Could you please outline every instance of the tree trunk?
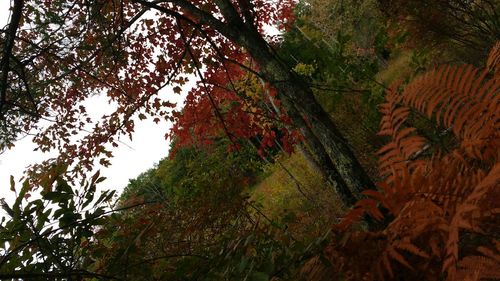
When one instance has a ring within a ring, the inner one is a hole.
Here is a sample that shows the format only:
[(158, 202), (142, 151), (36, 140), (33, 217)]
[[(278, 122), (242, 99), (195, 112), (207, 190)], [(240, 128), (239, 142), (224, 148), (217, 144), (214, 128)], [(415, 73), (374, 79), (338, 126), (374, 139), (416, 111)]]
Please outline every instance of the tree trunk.
[(361, 191), (368, 189), (375, 189), (375, 186), (356, 158), (342, 135), (328, 115), (316, 100), (311, 89), (299, 76), (292, 72), (290, 67), (282, 63), (253, 26), (244, 25), (239, 27), (240, 31), (235, 41), (248, 50), (251, 55), (261, 67), (261, 72), (264, 78), (276, 88), (283, 105), (292, 119), (304, 135), (307, 143), (319, 164), (324, 169), (326, 174), (337, 183), (337, 191), (346, 205), (351, 206), (354, 199), (348, 194), (350, 193), (357, 199), (362, 198)]
[(226, 37), (247, 50), (252, 57), (261, 67), (260, 71), (265, 80), (276, 88), (283, 105), (289, 115), (304, 134), (307, 143), (319, 164), (325, 169), (325, 173), (337, 183), (336, 191), (347, 206), (352, 206), (353, 200), (349, 194), (350, 192), (356, 200), (362, 198), (362, 191), (368, 189), (375, 189), (375, 186), (356, 158), (346, 141), (328, 115), (316, 100), (311, 89), (303, 79), (291, 71), (291, 67), (284, 64), (273, 51), (258, 31), (253, 22), (243, 20), (230, 0), (216, 0), (215, 2), (227, 22), (223, 24), (213, 23), (217, 25), (217, 30)]
[(346, 207), (349, 207), (355, 204), (358, 199), (349, 187), (343, 177), (338, 171), (336, 167), (324, 146), (324, 145), (314, 132), (311, 126), (308, 126), (307, 122), (300, 113), (300, 110), (295, 107), (283, 94), (280, 94), (281, 101), (287, 112), (287, 113), (294, 123), (294, 125), (298, 127), (303, 135), (306, 143), (318, 166), (323, 177), (333, 185), (337, 194)]
[[(359, 162), (350, 148), (347, 142), (328, 115), (316, 100), (311, 89), (303, 79), (291, 71), (291, 68), (280, 61), (277, 55), (272, 53), (271, 49), (260, 35), (255, 30), (256, 35), (251, 38), (247, 38), (240, 43), (244, 46), (261, 67), (262, 76), (277, 89), (279, 97), (287, 113), (304, 135), (305, 141), (322, 171), (323, 176), (333, 183), (334, 188), (340, 199), (346, 207), (351, 207), (359, 200), (363, 198), (361, 192), (368, 189), (375, 190), (376, 188), (373, 182)], [(383, 228), (385, 223), (376, 221), (364, 214), (363, 218), (370, 230), (377, 230)]]
[[(346, 207), (354, 205), (356, 203), (357, 199), (350, 190), (340, 174), (337, 171), (333, 163), (318, 138), (315, 136), (307, 122), (293, 104), (291, 104), (287, 98), (282, 95), (281, 99), (287, 111), (288, 116), (292, 119), (293, 123), (299, 128), (305, 139), (308, 149), (303, 147), (302, 145), (299, 145), (299, 149), (313, 170), (319, 171), (322, 177), (328, 182), (333, 185), (337, 194)], [(275, 106), (273, 102), (273, 98), (269, 95), (271, 102), (276, 113), (280, 115), (280, 109)]]

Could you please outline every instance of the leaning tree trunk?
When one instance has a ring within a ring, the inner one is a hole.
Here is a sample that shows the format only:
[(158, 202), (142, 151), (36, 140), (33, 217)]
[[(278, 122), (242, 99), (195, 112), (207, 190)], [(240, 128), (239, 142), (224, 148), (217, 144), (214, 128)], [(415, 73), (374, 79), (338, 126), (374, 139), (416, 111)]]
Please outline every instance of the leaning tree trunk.
[[(374, 184), (351, 150), (346, 140), (339, 131), (330, 117), (317, 101), (310, 87), (275, 55), (264, 40), (259, 35), (245, 40), (249, 44), (244, 46), (261, 67), (262, 76), (276, 88), (283, 105), (288, 114), (304, 135), (306, 143), (310, 149), (322, 171), (323, 176), (333, 183), (335, 190), (343, 204), (348, 207), (353, 206), (355, 202), (363, 197), (361, 192), (368, 189), (376, 189)], [(379, 229), (384, 226), (384, 223), (377, 222), (368, 216), (364, 216), (365, 221), (370, 229)]]
[[(184, 1), (178, 0), (174, 2), (186, 9), (203, 24), (207, 24), (235, 43), (246, 49), (256, 62), (260, 65), (262, 76), (277, 89), (279, 96), (285, 109), (295, 123), (304, 134), (307, 143), (319, 164), (327, 175), (336, 182), (336, 191), (347, 206), (352, 206), (354, 200), (362, 197), (361, 192), (366, 189), (374, 189), (374, 185), (370, 178), (357, 160), (346, 141), (328, 115), (316, 100), (310, 87), (299, 77), (292, 72), (290, 67), (282, 63), (255, 27), (253, 18), (250, 10), (242, 10), (243, 18), (230, 0), (214, 0), (225, 20), (222, 22), (205, 12)], [(142, 3), (143, 1), (135, 0)]]
[[(319, 171), (322, 177), (328, 182), (333, 185), (336, 192), (342, 202), (347, 206), (354, 205), (358, 198), (355, 197), (341, 176), (337, 171), (334, 165), (320, 141), (314, 134), (304, 118), (296, 107), (284, 95), (280, 94), (282, 103), (287, 110), (287, 114), (293, 121), (296, 127), (298, 127), (306, 140), (308, 149), (304, 149), (302, 145), (299, 146), (300, 151), (306, 159), (308, 163), (314, 170)], [(276, 107), (272, 101), (272, 97), (269, 96), (274, 109), (277, 114), (281, 113), (280, 109)]]
[(307, 143), (319, 164), (325, 171), (337, 184), (337, 191), (346, 205), (350, 207), (353, 203), (352, 195), (357, 199), (362, 198), (361, 191), (368, 189), (375, 189), (374, 184), (356, 158), (346, 141), (329, 116), (316, 100), (310, 87), (297, 75), (292, 72), (290, 67), (282, 63), (256, 30), (248, 25), (242, 24), (239, 34), (235, 39), (242, 47), (246, 48), (256, 62), (260, 64), (262, 76), (276, 88), (286, 111), (304, 135)]
[(286, 110), (288, 115), (292, 120), (295, 125), (299, 128), (304, 137), (306, 143), (317, 165), (320, 169), (320, 172), (323, 177), (334, 186), (336, 192), (343, 204), (348, 207), (354, 205), (357, 200), (359, 199), (349, 187), (347, 183), (339, 172), (336, 167), (320, 139), (317, 137), (312, 128), (304, 118), (299, 109), (294, 105), (291, 102), (286, 95), (282, 94), (282, 90), (280, 88), (278, 92), (283, 105)]
[(304, 84), (300, 78), (296, 76), (287, 69), (273, 56), (263, 60), (258, 59), (259, 55), (253, 55), (262, 68), (262, 73), (268, 80), (278, 91), (286, 111), (291, 115), (292, 119), (304, 135), (307, 144), (310, 148), (319, 164), (337, 184), (337, 192), (348, 206), (353, 204), (353, 198), (348, 194), (350, 193), (357, 199), (361, 199), (361, 192), (366, 189), (374, 189), (373, 183), (363, 168), (358, 161), (344, 138), (328, 115), (314, 97), (312, 90)]

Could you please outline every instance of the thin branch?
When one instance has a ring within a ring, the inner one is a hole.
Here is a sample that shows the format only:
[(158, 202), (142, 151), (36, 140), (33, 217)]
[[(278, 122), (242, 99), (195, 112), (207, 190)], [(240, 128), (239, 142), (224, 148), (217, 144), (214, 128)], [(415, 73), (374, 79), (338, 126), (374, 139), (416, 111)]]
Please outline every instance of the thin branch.
[(181, 37), (191, 58), (193, 59), (196, 70), (201, 80), (206, 93), (214, 110), (216, 115), (220, 121), (223, 127), (223, 129), (226, 134), (231, 142), (236, 146), (235, 142), (234, 137), (230, 132), (226, 125), (222, 114), (218, 108), (216, 103), (207, 84), (199, 67), (199, 62), (194, 55), (191, 49), (191, 46), (185, 44), (190, 44), (186, 40), (182, 26), (180, 23), (180, 19), (176, 19), (178, 20), (178, 26)]

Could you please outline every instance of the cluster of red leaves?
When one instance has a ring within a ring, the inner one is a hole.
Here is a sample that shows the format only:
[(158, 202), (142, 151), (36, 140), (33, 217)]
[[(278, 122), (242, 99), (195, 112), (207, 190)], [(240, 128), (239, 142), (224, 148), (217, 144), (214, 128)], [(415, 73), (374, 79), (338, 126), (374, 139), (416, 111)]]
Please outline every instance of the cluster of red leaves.
[[(35, 141), (42, 151), (59, 150), (61, 154), (58, 158), (33, 168), (34, 173), (41, 172), (54, 161), (66, 165), (72, 166), (77, 173), (84, 173), (97, 163), (108, 166), (111, 155), (110, 146), (118, 146), (118, 138), (123, 135), (132, 137), (136, 119), (151, 118), (155, 121), (176, 119), (179, 138), (189, 139), (196, 135), (206, 141), (227, 125), (226, 133), (233, 139), (269, 135), (272, 128), (264, 120), (262, 108), (251, 114), (246, 113), (246, 101), (236, 93), (221, 88), (230, 87), (230, 81), (240, 79), (244, 71), (235, 65), (248, 61), (246, 53), (235, 43), (223, 36), (219, 26), (203, 19), (209, 16), (225, 25), (218, 6), (211, 0), (186, 0), (157, 2), (144, 0), (98, 1), (89, 5), (88, 1), (76, 0), (69, 4), (64, 1), (48, 1), (40, 5), (34, 1), (27, 1), (25, 5), (25, 25), (20, 28), (15, 48), (15, 56), (22, 61), (32, 83), (31, 88), (38, 102), (36, 114), (50, 123), (42, 128), (33, 123), (27, 124), (24, 130), (37, 129)], [(294, 1), (252, 1), (228, 1), (244, 21), (255, 26), (265, 38), (265, 27), (271, 25), (286, 28), (293, 20)], [(205, 78), (189, 94), (182, 114), (171, 115), (174, 104), (169, 101), (166, 87), (170, 86), (176, 94), (194, 74)], [(106, 95), (110, 104), (109, 111), (100, 120), (92, 120), (88, 114), (89, 108), (85, 103), (95, 95)], [(283, 134), (290, 140), (298, 136), (284, 130)], [(290, 150), (292, 142), (283, 141)]]
[[(250, 140), (258, 140), (260, 144), (258, 151), (262, 157), (265, 153), (265, 149), (274, 147), (278, 142), (286, 152), (292, 153), (294, 144), (301, 140), (301, 135), (295, 130), (290, 130), (291, 120), (284, 114), (276, 95), (275, 90), (262, 82), (254, 75), (246, 72), (238, 65), (226, 65), (222, 64), (217, 67), (212, 66), (203, 73), (203, 77), (187, 96), (184, 109), (180, 112), (174, 112), (173, 119), (175, 123), (168, 136), (176, 141), (175, 149), (185, 146), (208, 146), (216, 139), (224, 136), (229, 138), (233, 145), (230, 149), (238, 149), (239, 141)], [(278, 129), (281, 134), (276, 134)]]
[[(499, 232), (500, 195), (498, 188), (500, 181), (499, 145), (500, 75), (496, 64), (500, 43), (492, 51), (486, 69), (477, 69), (471, 66), (444, 66), (414, 79), (399, 93), (396, 85), (386, 93), (386, 101), (381, 107), (382, 117), (380, 134), (391, 137), (391, 141), (379, 151), (381, 174), (386, 177), (385, 181), (378, 184), (379, 191), (364, 191), (367, 198), (359, 201), (338, 227), (346, 231), (340, 242), (330, 247), (327, 252), (336, 269), (351, 280), (444, 280), (487, 280), (500, 278), (500, 243), (497, 236)], [(416, 128), (407, 127), (409, 114), (413, 111), (418, 112), (452, 132), (456, 139), (456, 145), (448, 152), (433, 151), (424, 138), (415, 134)], [(359, 220), (365, 212), (375, 219), (388, 223), (379, 231), (348, 231), (353, 222)], [(385, 210), (391, 218), (386, 218), (381, 209)], [(375, 257), (367, 260), (366, 255)]]

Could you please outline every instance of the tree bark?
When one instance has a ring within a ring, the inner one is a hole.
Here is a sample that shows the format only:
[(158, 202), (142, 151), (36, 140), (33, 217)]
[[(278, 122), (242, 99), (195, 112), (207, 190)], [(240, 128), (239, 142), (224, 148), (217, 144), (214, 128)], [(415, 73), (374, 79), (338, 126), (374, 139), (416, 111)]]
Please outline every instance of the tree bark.
[(15, 39), (17, 31), (19, 27), (21, 21), (24, 2), (23, 0), (15, 0), (12, 9), (12, 13), (11, 18), (6, 31), (5, 32), (5, 40), (3, 48), (2, 57), (0, 63), (0, 120), (4, 118), (4, 114), (6, 114), (3, 109), (6, 105), (7, 101), (8, 78), (10, 70), (10, 62)]
[(288, 104), (290, 103), (284, 95), (280, 94), (280, 98), (289, 116), (297, 127), (299, 128), (304, 137), (306, 144), (314, 158), (320, 170), (321, 175), (329, 182), (333, 185), (337, 194), (346, 207), (349, 207), (355, 204), (358, 199), (353, 193), (345, 181), (342, 175), (338, 171), (332, 160), (328, 155), (327, 151), (321, 141), (313, 131), (312, 127), (308, 126), (306, 121), (300, 113), (300, 110), (296, 108), (293, 104)]
[[(295, 125), (299, 128), (306, 141), (307, 148), (300, 144), (299, 149), (302, 154), (312, 168), (320, 173), (323, 179), (333, 185), (337, 194), (346, 207), (354, 205), (358, 199), (351, 192), (342, 178), (338, 173), (333, 163), (326, 152), (318, 138), (314, 134), (311, 129), (307, 124), (307, 122), (293, 104), (285, 104), (290, 101), (284, 97), (280, 99), (286, 103), (284, 103), (288, 115), (292, 120)], [(280, 114), (280, 109), (275, 106), (273, 102), (273, 98), (269, 96), (274, 109), (277, 114)]]
[(348, 206), (353, 204), (348, 191), (357, 199), (362, 198), (361, 191), (368, 189), (376, 189), (373, 183), (354, 155), (347, 142), (328, 115), (316, 100), (310, 87), (297, 75), (292, 72), (290, 67), (283, 64), (270, 48), (254, 27), (240, 26), (241, 31), (235, 41), (247, 50), (260, 66), (263, 77), (277, 89), (281, 100), (287, 112), (305, 136), (306, 142), (311, 149), (316, 159), (329, 175), (337, 184), (337, 192), (344, 195), (343, 199)]

